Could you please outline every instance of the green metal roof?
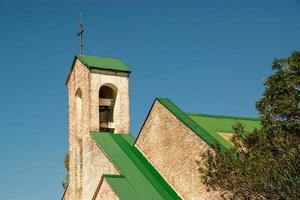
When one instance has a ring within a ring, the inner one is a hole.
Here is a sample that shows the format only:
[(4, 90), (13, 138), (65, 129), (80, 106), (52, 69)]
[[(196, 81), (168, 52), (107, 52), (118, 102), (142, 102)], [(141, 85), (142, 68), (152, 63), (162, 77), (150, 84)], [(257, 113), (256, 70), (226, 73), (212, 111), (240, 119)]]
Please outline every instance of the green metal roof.
[(123, 63), (120, 59), (114, 58), (105, 57), (101, 57), (86, 55), (76, 55), (76, 59), (77, 57), (85, 66), (89, 68), (93, 68), (104, 69), (121, 71), (130, 72), (129, 67)]
[(237, 117), (214, 115), (198, 114), (194, 113), (184, 112), (173, 103), (173, 102), (166, 98), (157, 98), (157, 100), (167, 108), (171, 112), (181, 121), (186, 125), (193, 131), (209, 145), (214, 149), (218, 144), (222, 148), (221, 150), (232, 148), (232, 144), (220, 135), (218, 132), (234, 133), (232, 126), (237, 123), (241, 123), (249, 132), (255, 128), (259, 128), (260, 124), (259, 119), (249, 118)]
[(128, 199), (129, 200), (140, 200), (141, 198), (138, 194), (131, 186), (127, 180), (123, 175), (103, 175), (105, 179), (106, 179), (108, 183), (120, 199), (124, 200)]
[[(125, 193), (123, 186), (130, 189), (130, 195), (143, 200), (150, 200), (154, 199), (159, 200), (169, 200), (180, 199), (176, 193), (161, 176), (140, 152), (133, 146), (134, 140), (133, 136), (129, 134), (116, 134), (101, 132), (91, 132), (92, 137), (98, 145), (113, 163), (118, 170), (124, 177), (122, 178), (110, 180), (111, 185), (117, 194)], [(132, 199), (125, 195), (122, 199)]]
[[(134, 145), (134, 137), (130, 134), (115, 134), (104, 132), (90, 132), (91, 136), (106, 155), (113, 163), (120, 173), (122, 175), (102, 175), (121, 200), (150, 200), (154, 199), (159, 200), (170, 200), (181, 199), (177, 194), (156, 170)], [(260, 126), (259, 119), (214, 115), (210, 115), (194, 113), (184, 112), (173, 103), (173, 102), (166, 98), (158, 98), (156, 99), (204, 141), (214, 149), (218, 144), (221, 148), (220, 151), (231, 148), (233, 145), (217, 132), (234, 133), (232, 126), (237, 122), (243, 124), (246, 130), (250, 131)]]
[(239, 123), (243, 125), (247, 131), (251, 131), (255, 129), (255, 128), (259, 128), (260, 121), (257, 119), (253, 118), (233, 117), (229, 116), (211, 115), (203, 114), (191, 113), (187, 113), (188, 116), (207, 131), (211, 133), (211, 134), (219, 132), (235, 133), (232, 127), (234, 124)]

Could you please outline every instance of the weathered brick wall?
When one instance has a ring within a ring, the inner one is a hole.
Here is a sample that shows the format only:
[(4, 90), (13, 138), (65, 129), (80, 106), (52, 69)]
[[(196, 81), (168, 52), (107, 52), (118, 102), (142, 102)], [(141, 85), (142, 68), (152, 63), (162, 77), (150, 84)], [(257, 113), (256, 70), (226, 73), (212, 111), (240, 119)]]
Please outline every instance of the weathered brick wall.
[[(110, 161), (92, 139), (89, 134), (90, 131), (99, 130), (99, 97), (98, 95), (100, 87), (104, 84), (109, 83), (115, 85), (118, 89), (118, 91), (115, 108), (115, 122), (116, 131), (123, 133), (128, 133), (130, 128), (129, 105), (129, 91), (128, 74), (125, 76), (118, 76), (121, 74), (113, 74), (106, 75), (104, 70), (103, 74), (97, 73), (91, 73), (89, 69), (84, 66), (79, 60), (77, 60), (71, 73), (67, 85), (68, 91), (69, 133), (69, 137), (70, 171), (68, 193), (64, 199), (77, 200), (90, 200), (92, 197), (98, 184), (102, 174), (119, 174), (119, 173)], [(79, 125), (78, 117), (76, 114), (76, 101), (75, 95), (79, 88), (82, 92), (81, 98), (82, 110), (82, 116)]]
[[(69, 188), (69, 199), (81, 199), (82, 195), (82, 175), (80, 175), (82, 171), (82, 153), (79, 145), (82, 143), (82, 136), (88, 133), (88, 124), (89, 119), (88, 116), (89, 106), (88, 108), (89, 96), (88, 92), (89, 90), (89, 70), (85, 67), (77, 60), (74, 65), (74, 67), (70, 75), (69, 80), (67, 85), (68, 89), (68, 101), (69, 123), (69, 144), (70, 164)], [(75, 114), (76, 110), (75, 95), (79, 88), (82, 92), (81, 98), (82, 104), (82, 124), (80, 125), (77, 124), (76, 116)]]
[(95, 199), (96, 200), (119, 200), (119, 198), (112, 189), (105, 178), (104, 179), (102, 183), (99, 191)]
[(84, 200), (88, 200), (92, 199), (94, 193), (100, 180), (102, 175), (105, 174), (114, 174), (118, 175), (120, 174), (109, 159), (106, 156), (102, 151), (92, 139), (91, 137), (87, 137), (84, 141), (83, 156), (84, 154), (83, 163), (83, 198)]
[(205, 199), (219, 199), (219, 193), (215, 191), (213, 192), (208, 192), (206, 186), (201, 181), (200, 175), (196, 161), (200, 159), (200, 155), (206, 152), (209, 147), (206, 143), (179, 120), (168, 110), (163, 105), (156, 101), (139, 135), (135, 145), (154, 166), (177, 193), (184, 199), (194, 200)]

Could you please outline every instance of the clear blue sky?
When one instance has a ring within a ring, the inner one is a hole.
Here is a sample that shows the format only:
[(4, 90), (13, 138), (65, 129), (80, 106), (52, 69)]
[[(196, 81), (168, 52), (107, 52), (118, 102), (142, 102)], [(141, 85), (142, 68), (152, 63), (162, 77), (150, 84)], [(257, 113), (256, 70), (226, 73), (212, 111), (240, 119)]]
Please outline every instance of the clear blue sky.
[(67, 76), (74, 54), (78, 53), (78, 38), (74, 37), (78, 30), (80, 9), (84, 11), (86, 53), (95, 55), (119, 57), (131, 67), (131, 104), (132, 132), (136, 136), (155, 97), (159, 96), (168, 97), (184, 110), (204, 113), (233, 115), (254, 117), (258, 115), (255, 109), (255, 101), (261, 96), (263, 89), (262, 80), (271, 73), (270, 67), (274, 58), (288, 56), (292, 51), (300, 49), (300, 0), (275, 1), (249, 0), (224, 1), (218, 0), (206, 1), (186, 0), (182, 1), (170, 0), (151, 1), (135, 0), (94, 1), (90, 0), (80, 1), (30, 1), (0, 0), (0, 7), (0, 118), (0, 189), (1, 199), (18, 200), (47, 200), (60, 199), (62, 192), (61, 182), (65, 175), (63, 160), (67, 147), (67, 92), (64, 82)]

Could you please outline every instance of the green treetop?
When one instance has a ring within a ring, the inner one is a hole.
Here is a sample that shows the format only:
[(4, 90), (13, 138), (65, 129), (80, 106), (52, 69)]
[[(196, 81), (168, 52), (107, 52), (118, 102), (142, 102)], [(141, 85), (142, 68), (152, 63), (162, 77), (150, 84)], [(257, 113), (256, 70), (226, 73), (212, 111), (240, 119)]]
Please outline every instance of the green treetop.
[(235, 147), (221, 155), (220, 154), (209, 151), (200, 162), (200, 170), (203, 174), (203, 182), (213, 189), (217, 189), (222, 191), (222, 196), (227, 199), (300, 199), (300, 94), (300, 52), (294, 52), (288, 58), (278, 59), (274, 60), (272, 68), (275, 73), (267, 78), (264, 82), (265, 90), (262, 97), (256, 104), (257, 109), (260, 113), (261, 127), (249, 133), (239, 124), (234, 125), (235, 135), (233, 139)]

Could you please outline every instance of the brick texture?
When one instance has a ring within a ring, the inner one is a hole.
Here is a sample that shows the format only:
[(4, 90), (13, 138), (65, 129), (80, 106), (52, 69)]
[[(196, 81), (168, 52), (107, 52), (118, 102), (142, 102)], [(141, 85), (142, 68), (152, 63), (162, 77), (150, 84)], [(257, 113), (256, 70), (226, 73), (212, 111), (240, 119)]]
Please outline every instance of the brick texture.
[(219, 192), (214, 191), (212, 192), (208, 192), (208, 188), (201, 182), (201, 175), (198, 170), (197, 160), (199, 162), (201, 154), (205, 153), (210, 147), (185, 125), (180, 121), (168, 110), (161, 104), (157, 101), (156, 101), (140, 133), (135, 145), (144, 155), (178, 194), (184, 199), (190, 200), (209, 199), (219, 199)]
[[(120, 174), (112, 163), (101, 150), (92, 139), (89, 134), (90, 131), (99, 131), (99, 91), (101, 86), (105, 85), (113, 87), (117, 92), (114, 113), (114, 122), (110, 125), (115, 128), (115, 132), (122, 133), (130, 133), (129, 93), (129, 77), (128, 73), (122, 72), (117, 72), (105, 70), (95, 70), (86, 68), (79, 60), (76, 60), (67, 83), (68, 93), (68, 101), (69, 125), (68, 129), (70, 161), (69, 166), (69, 185), (64, 198), (66, 200), (91, 200), (99, 182), (102, 174)], [(80, 89), (80, 98), (78, 94)]]

